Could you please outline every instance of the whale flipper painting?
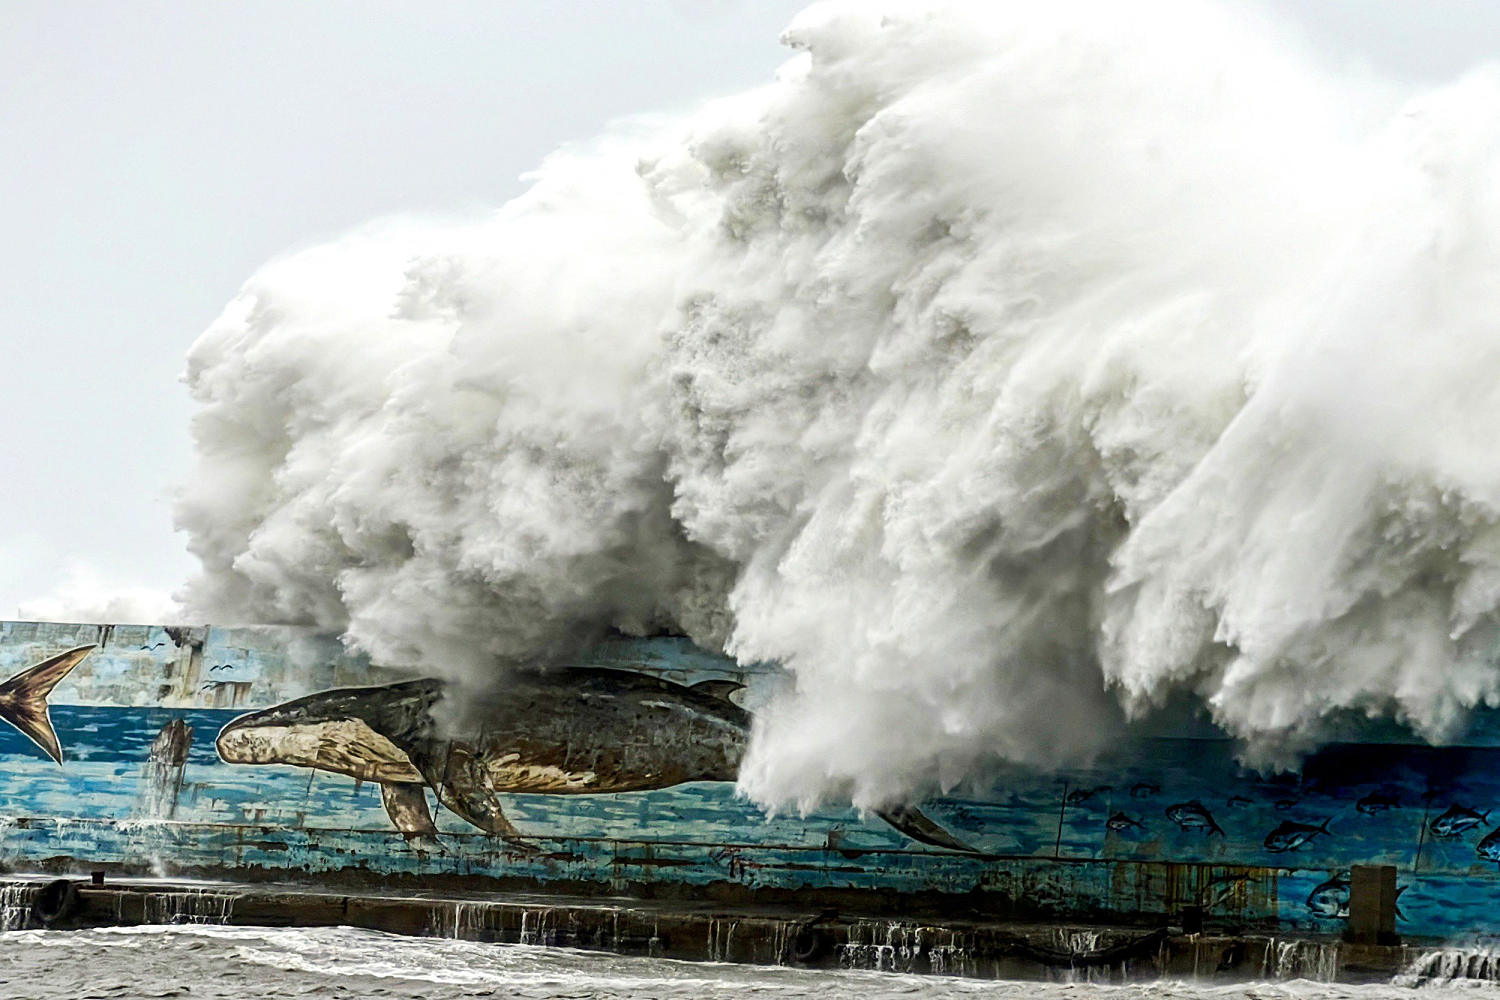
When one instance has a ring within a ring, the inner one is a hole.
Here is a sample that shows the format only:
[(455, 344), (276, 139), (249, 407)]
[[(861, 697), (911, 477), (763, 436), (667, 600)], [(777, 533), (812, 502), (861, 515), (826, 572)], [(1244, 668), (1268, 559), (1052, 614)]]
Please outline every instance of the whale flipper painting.
[(505, 816), (497, 794), (498, 790), (481, 759), (467, 745), (453, 745), (442, 758), (441, 773), (433, 772), (430, 780), (442, 804), (467, 822), (489, 834), (499, 837), (519, 847), (529, 849), (520, 832)]
[(915, 807), (908, 805), (890, 809), (876, 811), (876, 815), (909, 838), (919, 842), (959, 852), (980, 853), (977, 849), (957, 839)]
[(427, 802), (424, 785), (408, 783), (383, 782), (379, 784), (383, 805), (394, 826), (408, 841), (436, 836), (438, 832)]
[[(215, 745), (221, 758), (228, 763), (296, 765), (379, 782), (390, 821), (409, 839), (432, 837), (437, 833), (421, 786), (431, 787), (444, 807), (478, 829), (528, 851), (531, 847), (504, 813), (499, 795), (510, 793), (573, 795), (662, 789), (690, 781), (735, 781), (750, 729), (750, 715), (727, 697), (742, 686), (725, 680), (687, 686), (634, 671), (588, 667), (512, 672), (500, 694), (464, 703), (466, 722), (457, 722), (451, 732), (440, 729), (432, 711), (445, 692), (441, 680), (426, 679), (320, 692), (236, 718), (222, 729)], [(979, 854), (910, 805), (877, 812), (882, 819), (915, 841), (955, 851)]]
[(90, 644), (77, 647), (49, 658), (13, 676), (0, 685), (0, 716), (24, 734), (60, 765), (63, 761), (61, 745), (51, 721), (47, 698), (55, 686), (97, 646)]

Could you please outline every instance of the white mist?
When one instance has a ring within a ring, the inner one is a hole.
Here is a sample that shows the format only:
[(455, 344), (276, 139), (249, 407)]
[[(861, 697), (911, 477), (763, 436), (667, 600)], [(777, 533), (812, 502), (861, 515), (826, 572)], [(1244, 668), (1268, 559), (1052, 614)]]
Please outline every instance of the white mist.
[(215, 620), (303, 622), (342, 630), (375, 656), (466, 681), (502, 684), (505, 665), (549, 656), (606, 628), (679, 630), (744, 659), (782, 662), (791, 682), (759, 718), (741, 789), (769, 807), (807, 805), (832, 795), (869, 807), (955, 785), (999, 758), (1057, 764), (1095, 751), (1116, 717), (1189, 691), (1262, 762), (1288, 762), (1336, 709), (1394, 716), (1439, 737), (1471, 706), (1500, 699), (1500, 463), (1491, 454), (1500, 398), (1500, 73), (1484, 71), (1434, 91), (1410, 94), (1321, 71), (1245, 12), (1197, 3), (1024, 5), (848, 2), (814, 6), (787, 31), (797, 55), (772, 84), (679, 122), (645, 122), (544, 163), (529, 194), (468, 227), (393, 222), (267, 265), (192, 350), (199, 462), (178, 509), (206, 570), (186, 596)]

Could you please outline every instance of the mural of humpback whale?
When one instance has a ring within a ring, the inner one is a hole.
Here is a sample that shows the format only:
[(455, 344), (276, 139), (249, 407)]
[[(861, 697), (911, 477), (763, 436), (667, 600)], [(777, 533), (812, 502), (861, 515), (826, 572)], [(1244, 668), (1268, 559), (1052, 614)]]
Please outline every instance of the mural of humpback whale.
[[(320, 692), (236, 718), (224, 726), (215, 743), (221, 759), (233, 764), (293, 764), (379, 783), (388, 816), (407, 839), (428, 839), (437, 833), (423, 789), (430, 786), (443, 806), (479, 829), (525, 847), (521, 833), (505, 817), (499, 796), (506, 793), (569, 794), (612, 793), (664, 788), (690, 781), (735, 781), (745, 749), (751, 716), (728, 698), (740, 685), (725, 681), (707, 681), (690, 687), (632, 671), (578, 667), (557, 670), (512, 672), (500, 693), (464, 707), (465, 718), (451, 733), (439, 728), (433, 710), (445, 693), (442, 681), (425, 679)], [(910, 805), (876, 813), (911, 839), (950, 850), (978, 853)]]

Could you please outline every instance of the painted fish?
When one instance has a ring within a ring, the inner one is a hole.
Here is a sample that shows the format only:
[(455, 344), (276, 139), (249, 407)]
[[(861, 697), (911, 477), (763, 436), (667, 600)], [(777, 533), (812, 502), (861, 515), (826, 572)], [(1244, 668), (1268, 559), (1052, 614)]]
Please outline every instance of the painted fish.
[[(500, 793), (585, 794), (660, 789), (690, 781), (735, 781), (748, 737), (751, 716), (727, 697), (740, 685), (721, 680), (687, 687), (642, 673), (598, 668), (572, 668), (547, 671), (512, 671), (502, 692), (460, 705), (468, 722), (442, 731), (433, 712), (445, 696), (443, 683), (435, 678), (321, 692), (238, 717), (224, 726), (215, 741), (220, 758), (231, 764), (285, 764), (313, 768), (378, 783), (389, 818), (408, 840), (431, 842), (437, 833), (424, 790), (431, 787), (441, 804), (473, 826), (525, 848), (530, 848), (502, 811)], [(978, 854), (910, 805), (875, 811), (878, 816), (916, 842)]]
[(1481, 813), (1470, 808), (1454, 803), (1444, 813), (1430, 822), (1429, 828), (1434, 836), (1443, 839), (1450, 839), (1483, 825), (1488, 825), (1489, 811)]
[(1402, 807), (1399, 797), (1395, 792), (1381, 790), (1370, 793), (1358, 800), (1356, 804), (1356, 811), (1366, 815), (1373, 815), (1387, 810)]
[(1123, 832), (1133, 829), (1145, 829), (1144, 823), (1122, 812), (1116, 811), (1106, 821), (1106, 826), (1110, 831)]
[(1232, 808), (1253, 805), (1253, 800), (1243, 796), (1236, 795), (1228, 798), (1226, 802), (1227, 807)]
[(1069, 792), (1065, 797), (1065, 803), (1070, 806), (1079, 805), (1098, 794), (1112, 790), (1112, 786), (1105, 785), (1089, 788), (1077, 788)]
[(1296, 807), (1299, 803), (1301, 799), (1291, 798), (1276, 800), (1273, 805), (1277, 811), (1286, 811)]
[(1282, 853), (1297, 850), (1308, 844), (1319, 834), (1331, 835), (1327, 825), (1329, 821), (1325, 820), (1322, 824), (1315, 826), (1285, 820), (1274, 830), (1267, 835), (1264, 842), (1265, 849), (1273, 853)]
[(1306, 906), (1314, 915), (1327, 918), (1347, 918), (1350, 896), (1350, 886), (1347, 876), (1336, 873), (1333, 877), (1315, 887), (1309, 894), (1306, 901)]
[(0, 685), (0, 716), (26, 736), (58, 764), (64, 760), (60, 742), (51, 721), (47, 698), (58, 683), (97, 646), (90, 644), (72, 649), (44, 660), (14, 675)]
[(1199, 907), (1208, 910), (1234, 897), (1250, 879), (1249, 875), (1242, 873), (1233, 873), (1212, 879), (1203, 886), (1198, 893)]
[(1476, 854), (1480, 858), (1500, 864), (1500, 828), (1487, 834), (1476, 846)]
[(1131, 797), (1138, 799), (1153, 797), (1161, 792), (1160, 786), (1156, 784), (1148, 782), (1141, 782), (1136, 784), (1131, 788), (1130, 793)]
[(1173, 805), (1165, 809), (1165, 814), (1183, 830), (1205, 830), (1209, 836), (1216, 833), (1222, 837), (1225, 833), (1218, 825), (1207, 808), (1199, 801), (1195, 799), (1190, 801)]
[[(1347, 874), (1337, 873), (1311, 891), (1306, 901), (1307, 908), (1316, 916), (1333, 919), (1347, 918), (1349, 914), (1350, 892), (1350, 884)], [(1404, 893), (1409, 886), (1399, 886), (1396, 891), (1397, 900)], [(1399, 918), (1406, 919), (1398, 904), (1395, 912)]]

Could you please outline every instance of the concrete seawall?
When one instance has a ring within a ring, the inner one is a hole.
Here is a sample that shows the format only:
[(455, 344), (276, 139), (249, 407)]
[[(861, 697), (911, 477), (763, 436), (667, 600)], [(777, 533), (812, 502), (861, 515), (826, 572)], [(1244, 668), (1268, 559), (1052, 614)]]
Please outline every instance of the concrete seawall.
[(52, 877), (12, 877), (0, 883), (0, 917), (6, 930), (196, 923), (253, 926), (348, 926), (402, 934), (587, 949), (688, 960), (853, 968), (994, 978), (1118, 982), (1170, 977), (1194, 977), (1230, 981), (1301, 978), (1351, 982), (1386, 980), (1411, 964), (1420, 952), (1404, 946), (1354, 945), (1337, 939), (1256, 934), (1183, 933), (1181, 929), (1038, 925), (745, 906), (533, 895), (425, 894), (336, 891), (311, 887), (137, 879), (110, 880), (101, 885), (71, 878), (66, 892)]
[[(480, 731), (437, 743), (427, 738), (436, 683), (364, 661), (329, 636), (282, 629), (0, 622), (0, 678), (71, 663), (46, 702), (60, 756), (0, 721), (0, 874), (104, 872), (111, 888), (143, 876), (234, 885), (240, 914), (282, 883), (301, 885), (298, 922), (334, 921), (416, 932), (468, 934), (509, 941), (537, 939), (539, 919), (558, 943), (617, 948), (638, 937), (677, 957), (888, 965), (919, 970), (1081, 968), (1263, 975), (1361, 967), (1366, 960), (1336, 942), (1349, 930), (1370, 941), (1467, 939), (1494, 935), (1499, 886), (1489, 805), (1500, 800), (1500, 710), (1478, 718), (1464, 745), (1428, 748), (1380, 728), (1360, 727), (1307, 759), (1301, 775), (1259, 775), (1241, 768), (1227, 735), (1183, 720), (1132, 728), (1090, 767), (1059, 771), (998, 764), (970, 788), (874, 815), (831, 801), (810, 812), (768, 814), (738, 794), (724, 762), (704, 764), (682, 726), (649, 713), (690, 708), (720, 722), (729, 743), (785, 678), (773, 664), (742, 665), (676, 637), (611, 638), (521, 685), (526, 711), (490, 704)], [(532, 717), (547, 719), (551, 751), (585, 787), (536, 785), (516, 763)], [(1355, 929), (1357, 871), (1382, 869), (1380, 921)], [(612, 920), (684, 920), (677, 928), (604, 932), (600, 912)], [(198, 917), (166, 901), (148, 918)], [(367, 924), (359, 914), (379, 898), (385, 917)]]

